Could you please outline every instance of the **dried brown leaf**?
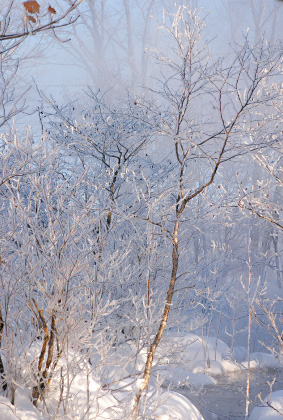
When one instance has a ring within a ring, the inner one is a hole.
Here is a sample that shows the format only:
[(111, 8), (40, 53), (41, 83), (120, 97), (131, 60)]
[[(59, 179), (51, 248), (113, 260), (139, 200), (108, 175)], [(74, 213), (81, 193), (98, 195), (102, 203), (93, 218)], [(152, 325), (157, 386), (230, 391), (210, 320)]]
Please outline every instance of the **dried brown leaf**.
[(40, 7), (40, 6), (37, 1), (33, 0), (30, 0), (23, 3), (23, 4), (28, 13), (32, 14), (39, 13)]
[(51, 6), (49, 6), (48, 9), (49, 13), (54, 14), (56, 14), (56, 10)]
[(27, 17), (29, 21), (34, 22), (32, 23), (36, 23), (36, 19), (32, 16), (30, 16), (28, 15)]

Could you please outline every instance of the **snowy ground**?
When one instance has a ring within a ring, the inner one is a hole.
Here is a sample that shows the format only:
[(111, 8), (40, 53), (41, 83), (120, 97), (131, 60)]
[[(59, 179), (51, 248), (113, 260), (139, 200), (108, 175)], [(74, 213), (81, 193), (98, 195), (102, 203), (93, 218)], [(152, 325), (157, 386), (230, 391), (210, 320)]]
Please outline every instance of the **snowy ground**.
[[(236, 348), (233, 353), (224, 342), (211, 337), (199, 337), (193, 334), (165, 337), (156, 355), (149, 389), (146, 396), (146, 402), (142, 407), (144, 411), (140, 418), (159, 420), (213, 420), (244, 419), (246, 393), (247, 353), (245, 348)], [(34, 408), (30, 400), (30, 390), (18, 387), (15, 398), (15, 406), (11, 405), (8, 398), (0, 397), (0, 420), (47, 420), (51, 419), (78, 420), (124, 420), (130, 418), (133, 409), (134, 399), (140, 384), (146, 356), (146, 350), (137, 350), (137, 343), (130, 342), (114, 347), (111, 351), (111, 365), (105, 371), (107, 383), (98, 376), (94, 368), (93, 372), (88, 361), (77, 363), (75, 357), (68, 373), (72, 379), (68, 394), (63, 395), (64, 404), (58, 405), (60, 398), (60, 386), (54, 381), (46, 400), (45, 415)], [(263, 353), (253, 353), (251, 357), (251, 412), (250, 420), (283, 419), (276, 410), (283, 412), (283, 358)], [(263, 405), (257, 397), (260, 392), (263, 399), (277, 409), (256, 406)], [(111, 384), (114, 377), (121, 378), (121, 366), (123, 366), (124, 379)], [(265, 400), (271, 390), (268, 382), (272, 383), (272, 398)], [(60, 361), (63, 370), (64, 364), (63, 357)], [(95, 355), (91, 365), (95, 367)], [(136, 377), (133, 373), (138, 372), (141, 376)], [(170, 391), (165, 389), (169, 385)], [(42, 403), (40, 408), (45, 409)]]

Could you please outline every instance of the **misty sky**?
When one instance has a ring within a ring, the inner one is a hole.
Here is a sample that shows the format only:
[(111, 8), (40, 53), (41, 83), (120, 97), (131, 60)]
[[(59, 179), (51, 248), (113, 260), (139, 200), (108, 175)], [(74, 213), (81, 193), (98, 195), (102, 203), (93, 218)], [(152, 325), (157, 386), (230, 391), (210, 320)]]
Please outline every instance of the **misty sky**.
[[(92, 36), (91, 32), (86, 31), (83, 21), (78, 22), (75, 29), (69, 28), (68, 34), (60, 35), (61, 39), (72, 38), (69, 42), (61, 44), (51, 37), (41, 39), (39, 50), (34, 50), (34, 57), (24, 63), (21, 75), (23, 85), (34, 84), (48, 95), (52, 94), (60, 102), (67, 102), (79, 93), (89, 84), (97, 88), (100, 83), (97, 78), (92, 78), (91, 71), (101, 67), (103, 75), (102, 60), (97, 55), (99, 44)], [(192, 8), (202, 9), (202, 15), (206, 17), (206, 27), (204, 36), (208, 40), (213, 40), (211, 44), (212, 53), (221, 56), (229, 51), (233, 43), (241, 42), (242, 34), (246, 33), (248, 27), (250, 40), (254, 42), (263, 35), (272, 41), (281, 36), (283, 17), (283, 3), (276, 0), (192, 0), (190, 4)], [(107, 65), (109, 69), (121, 68), (125, 76), (128, 63), (123, 51), (114, 42), (105, 55), (108, 61)], [(132, 9), (133, 47), (136, 57), (138, 71), (140, 66), (141, 49), (141, 34), (144, 23), (140, 15)], [(113, 10), (112, 17), (107, 23), (113, 27), (117, 24), (117, 35), (123, 31), (126, 25), (123, 13), (123, 0), (109, 0), (107, 12), (111, 14), (111, 4), (117, 8)], [(148, 45), (161, 42), (155, 30), (157, 20), (152, 19), (150, 37), (147, 41)], [(160, 21), (162, 17), (162, 3), (172, 5), (173, 0), (157, 0), (154, 14)], [(119, 83), (119, 77), (115, 81), (109, 72), (104, 78), (102, 90)], [(29, 102), (35, 101), (39, 94), (33, 86), (28, 95)], [(86, 1), (82, 10), (82, 15), (85, 15), (88, 5)], [(75, 48), (82, 53), (81, 57), (73, 53)], [(126, 46), (127, 38), (125, 33), (123, 42)], [(83, 53), (85, 46), (88, 53)], [(74, 29), (78, 37), (74, 36)], [(136, 0), (131, 0), (133, 5)], [(28, 43), (24, 44), (29, 47)]]

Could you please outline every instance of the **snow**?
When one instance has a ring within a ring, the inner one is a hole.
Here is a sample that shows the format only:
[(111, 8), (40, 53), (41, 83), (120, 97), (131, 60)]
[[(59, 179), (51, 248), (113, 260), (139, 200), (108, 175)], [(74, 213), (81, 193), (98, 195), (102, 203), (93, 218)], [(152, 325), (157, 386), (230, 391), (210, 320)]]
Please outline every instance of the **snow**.
[(221, 363), (217, 361), (213, 360), (208, 363), (206, 361), (200, 360), (194, 363), (192, 367), (192, 372), (195, 373), (209, 374), (215, 376), (222, 375), (224, 374), (224, 370)]
[(216, 379), (206, 374), (189, 372), (187, 376), (187, 378), (190, 384), (194, 386), (199, 388), (200, 386), (207, 385), (213, 385), (217, 384), (217, 383)]
[(258, 361), (256, 360), (251, 359), (249, 363), (247, 360), (246, 360), (241, 363), (241, 366), (246, 369), (250, 368), (251, 370), (255, 370), (259, 368), (260, 367)]
[[(121, 379), (112, 384), (109, 381), (107, 387), (95, 374), (95, 370), (91, 370), (87, 360), (78, 364), (79, 363), (72, 363), (73, 369), (71, 373), (72, 379), (68, 395), (68, 411), (72, 420), (80, 420), (88, 411), (90, 418), (98, 420), (119, 420), (129, 418), (133, 410), (135, 397), (143, 383), (142, 377), (136, 378), (132, 376), (125, 379)], [(146, 402), (146, 414), (157, 420), (203, 420), (203, 418), (195, 406), (185, 397), (175, 392), (161, 390), (153, 379), (145, 394)], [(113, 354), (112, 366), (107, 367), (107, 373), (111, 373), (111, 378), (121, 377), (121, 371), (119, 365), (114, 363), (118, 361), (118, 355), (123, 355), (123, 360), (130, 359), (133, 347), (122, 344)], [(50, 406), (49, 411), (56, 412), (57, 406), (57, 402), (60, 397), (60, 387), (53, 386), (53, 390), (50, 394), (49, 399)], [(133, 367), (132, 363), (128, 363), (124, 372), (124, 377), (126, 377)], [(72, 354), (69, 354), (68, 359), (73, 358)], [(60, 408), (59, 415), (63, 415)], [(65, 393), (64, 395), (65, 401), (67, 396)], [(88, 409), (88, 400), (90, 403)], [(0, 415), (0, 420), (3, 420)]]
[(280, 391), (273, 392), (271, 397), (268, 395), (264, 400), (264, 402), (268, 402), (273, 408), (267, 406), (255, 407), (252, 411), (249, 417), (249, 420), (282, 420), (283, 412), (283, 390), (278, 390)]
[[(227, 344), (221, 340), (214, 337), (200, 337), (191, 333), (178, 336), (167, 336), (161, 344), (157, 351), (159, 363), (164, 367), (168, 364), (168, 360), (170, 360), (170, 368), (167, 370), (172, 372), (174, 364), (174, 354), (180, 355), (176, 368), (179, 373), (181, 367), (184, 373), (180, 376), (188, 376), (189, 373), (202, 374), (209, 378), (220, 376), (224, 374), (235, 373), (248, 368), (248, 352), (246, 348), (241, 346), (237, 347), (232, 351)], [(266, 368), (273, 369), (283, 365), (283, 356), (274, 355), (262, 352), (255, 352), (250, 355), (250, 369)], [(171, 374), (173, 380), (175, 376)]]
[(0, 397), (0, 420), (47, 420), (47, 418), (38, 411), (33, 405), (31, 401), (30, 394), (29, 390), (23, 389), (18, 387), (15, 393), (15, 406), (12, 405), (9, 400), (5, 397)]
[[(248, 367), (247, 350), (243, 347), (234, 348), (234, 352), (221, 340), (217, 340), (213, 337), (201, 337), (191, 333), (179, 335), (166, 335), (156, 353), (150, 385), (144, 394), (146, 415), (155, 420), (203, 420), (202, 416), (192, 402), (184, 396), (176, 392), (168, 391), (160, 388), (160, 384), (169, 385), (175, 389), (184, 386), (199, 393), (207, 386), (217, 386), (218, 380), (232, 372), (236, 373)], [(128, 418), (134, 407), (134, 399), (143, 383), (142, 374), (146, 357), (146, 349), (137, 349), (137, 345), (132, 342), (122, 343), (111, 350), (111, 362), (99, 376), (86, 359), (78, 362), (74, 354), (68, 352), (69, 368), (68, 373), (65, 368), (67, 362), (62, 355), (58, 366), (58, 370), (62, 369), (66, 379), (70, 375), (70, 387), (67, 395), (65, 390), (63, 397), (65, 402), (68, 406), (68, 414), (72, 420), (78, 420), (85, 416), (88, 410), (90, 418), (98, 420), (119, 420)], [(0, 397), (0, 420), (46, 420), (50, 418), (39, 412), (44, 408), (40, 402), (37, 410), (31, 402), (31, 390), (18, 387), (15, 394), (15, 407), (4, 396)], [(271, 354), (257, 352), (251, 354), (250, 363), (252, 369), (265, 368), (278, 368), (282, 362), (279, 356), (275, 357)], [(56, 413), (60, 396), (60, 375), (55, 375), (48, 396), (48, 405), (49, 413)], [(249, 420), (279, 419), (278, 414), (269, 407), (256, 407), (252, 412)], [(282, 409), (283, 399), (283, 390), (272, 393), (271, 404), (278, 410)], [(29, 351), (36, 354), (38, 350), (36, 346)], [(59, 408), (58, 415), (63, 416), (62, 408)], [(132, 372), (139, 372), (138, 376), (134, 376)], [(91, 365), (96, 366), (94, 357)]]
[(261, 352), (256, 352), (251, 354), (251, 360), (256, 362), (259, 368), (277, 368), (281, 365), (282, 367), (283, 361), (283, 356), (277, 355), (276, 357), (272, 354), (265, 353)]
[(136, 380), (134, 384), (133, 389), (136, 395), (138, 395), (142, 386), (144, 382), (144, 380), (140, 378), (141, 379)]
[[(127, 417), (133, 409), (134, 403), (134, 395), (142, 383), (140, 379), (133, 383), (131, 379), (120, 381), (116, 389), (104, 391), (100, 388), (97, 392), (98, 384), (89, 387), (89, 398), (92, 403), (89, 413), (91, 418), (95, 415), (94, 419), (101, 420), (120, 420)], [(152, 413), (155, 420), (203, 420), (203, 418), (195, 406), (185, 397), (177, 393), (168, 391), (157, 393), (155, 389), (151, 386), (148, 390), (148, 405), (147, 412)], [(76, 420), (81, 418), (81, 413), (85, 412), (87, 404), (86, 397), (86, 380), (82, 373), (72, 385), (71, 393), (73, 398), (78, 397), (74, 404), (75, 409), (72, 414), (72, 419)]]
[[(166, 365), (166, 357), (171, 359), (170, 365), (172, 365), (172, 358), (174, 365), (174, 354), (181, 355), (180, 359), (177, 364), (178, 370), (181, 366), (188, 377), (190, 371), (195, 374), (203, 374), (204, 384), (208, 382), (213, 382), (211, 376), (217, 376), (232, 372), (239, 371), (241, 368), (240, 364), (235, 360), (229, 347), (221, 340), (217, 339), (214, 337), (200, 337), (192, 333), (188, 333), (180, 336), (166, 337), (157, 352), (159, 356), (159, 363)], [(169, 357), (169, 350), (170, 348), (170, 353), (173, 357)], [(170, 366), (170, 370), (172, 370), (172, 366)]]
[(190, 420), (203, 420), (202, 416), (196, 408), (188, 399), (181, 395), (177, 393), (173, 392), (169, 392), (168, 397), (166, 402), (156, 410), (154, 418), (158, 420), (175, 420), (179, 419)]
[(173, 366), (169, 364), (165, 366), (159, 366), (154, 373), (156, 377), (161, 379), (164, 381), (164, 385), (170, 385), (176, 388), (184, 386), (196, 387), (200, 388), (205, 385), (213, 385), (217, 383), (215, 379), (207, 374), (199, 372), (192, 372), (187, 369), (183, 368), (183, 366)]

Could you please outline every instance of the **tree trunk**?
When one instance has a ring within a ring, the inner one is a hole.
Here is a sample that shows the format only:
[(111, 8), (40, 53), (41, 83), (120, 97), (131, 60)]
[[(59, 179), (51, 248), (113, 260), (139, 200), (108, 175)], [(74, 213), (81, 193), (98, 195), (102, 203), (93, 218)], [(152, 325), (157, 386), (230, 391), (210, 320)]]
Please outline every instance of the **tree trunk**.
[[(7, 383), (5, 379), (5, 372), (3, 362), (0, 353), (0, 380), (1, 386), (4, 392), (7, 388)], [(4, 326), (3, 318), (2, 316), (1, 305), (0, 308), (0, 348), (1, 350), (2, 341), (2, 337)]]
[(165, 304), (161, 321), (157, 332), (148, 352), (143, 378), (143, 382), (137, 395), (136, 395), (134, 408), (133, 413), (133, 420), (137, 417), (139, 402), (141, 398), (143, 391), (147, 388), (151, 374), (152, 366), (154, 355), (164, 332), (172, 303), (171, 304), (174, 293), (174, 291), (177, 275), (179, 261), (178, 246), (178, 236), (179, 222), (177, 218), (174, 227), (173, 243), (172, 258), (172, 266), (171, 277), (168, 291), (167, 291)]

